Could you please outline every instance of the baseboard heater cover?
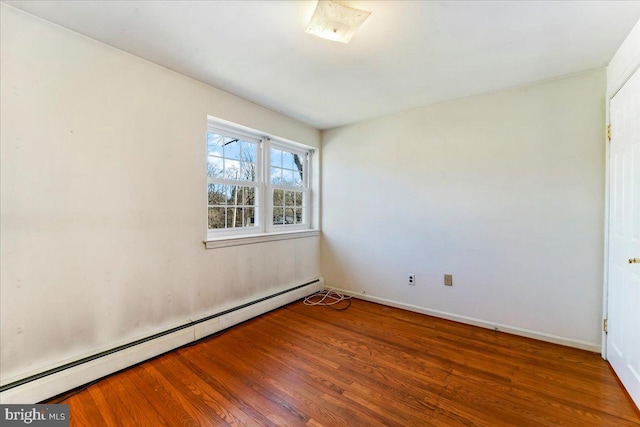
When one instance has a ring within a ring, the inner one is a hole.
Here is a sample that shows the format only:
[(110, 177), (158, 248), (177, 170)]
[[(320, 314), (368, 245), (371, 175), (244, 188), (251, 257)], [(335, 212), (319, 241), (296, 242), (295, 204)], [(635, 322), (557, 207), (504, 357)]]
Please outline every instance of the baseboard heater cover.
[[(107, 375), (200, 339), (219, 331), (299, 299), (324, 287), (324, 281), (321, 277), (310, 281), (240, 305), (172, 328), (59, 366), (0, 386), (0, 403), (36, 403), (43, 400)], [(122, 361), (111, 366), (98, 367), (99, 362), (106, 360), (111, 356), (122, 356)], [(47, 386), (41, 383), (48, 379), (61, 385)], [(135, 347), (141, 350), (134, 355), (124, 354)], [(78, 370), (78, 378), (74, 381), (71, 371)], [(42, 385), (45, 389), (37, 390)], [(312, 289), (305, 289), (313, 285)]]

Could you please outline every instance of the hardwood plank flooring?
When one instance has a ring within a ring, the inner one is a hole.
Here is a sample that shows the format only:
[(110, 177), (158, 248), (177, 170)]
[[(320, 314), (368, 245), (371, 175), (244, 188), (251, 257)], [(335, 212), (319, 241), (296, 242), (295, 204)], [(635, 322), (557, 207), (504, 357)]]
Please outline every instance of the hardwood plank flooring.
[(597, 354), (470, 326), (354, 299), (351, 307), (343, 311), (294, 303), (232, 328), (220, 335), (207, 338), (194, 345), (176, 350), (106, 378), (61, 402), (70, 404), (71, 426), (221, 426), (228, 425), (269, 426), (559, 426), (640, 426), (640, 415), (607, 363)]

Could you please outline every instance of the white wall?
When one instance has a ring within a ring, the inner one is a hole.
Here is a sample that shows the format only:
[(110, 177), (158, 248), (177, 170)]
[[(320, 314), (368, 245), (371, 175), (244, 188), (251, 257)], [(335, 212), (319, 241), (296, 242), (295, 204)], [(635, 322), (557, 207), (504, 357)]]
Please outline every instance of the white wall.
[(207, 250), (201, 244), (206, 235), (206, 119), (208, 114), (314, 147), (319, 147), (319, 132), (311, 127), (3, 5), (1, 11), (1, 261), (1, 377), (3, 383), (50, 366), (119, 344), (319, 277), (319, 237)]
[[(321, 266), (327, 285), (357, 292), (365, 291), (368, 298), (489, 327), (493, 325), (518, 333), (594, 350), (599, 350), (602, 294), (605, 72), (600, 71), (417, 109), (323, 132), (323, 167)], [(453, 274), (454, 287), (443, 287), (443, 274)], [(417, 285), (407, 286), (407, 274), (417, 274)]]

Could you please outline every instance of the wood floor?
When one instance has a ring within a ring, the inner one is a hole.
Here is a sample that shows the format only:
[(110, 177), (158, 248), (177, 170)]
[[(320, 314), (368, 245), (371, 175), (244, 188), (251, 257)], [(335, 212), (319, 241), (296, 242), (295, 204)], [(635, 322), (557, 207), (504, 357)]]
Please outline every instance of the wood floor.
[(72, 426), (208, 426), (231, 425), (342, 426), (616, 426), (640, 426), (639, 413), (617, 381), (608, 364), (596, 354), (460, 324), (354, 299), (352, 306), (344, 312), (322, 307), (309, 307), (297, 302), (232, 328), (225, 333), (164, 355), (102, 380), (65, 400), (70, 406)]

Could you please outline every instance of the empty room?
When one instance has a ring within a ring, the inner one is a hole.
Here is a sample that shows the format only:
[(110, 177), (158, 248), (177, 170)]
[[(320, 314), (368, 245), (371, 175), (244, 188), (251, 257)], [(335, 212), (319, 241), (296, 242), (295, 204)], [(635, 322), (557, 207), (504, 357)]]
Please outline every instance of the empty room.
[(640, 426), (640, 1), (19, 1), (0, 2), (0, 425), (14, 426)]

